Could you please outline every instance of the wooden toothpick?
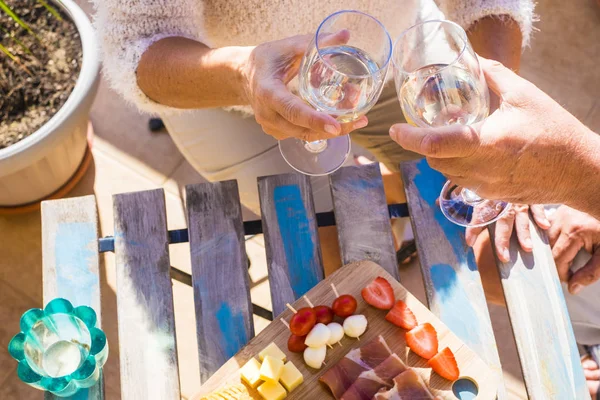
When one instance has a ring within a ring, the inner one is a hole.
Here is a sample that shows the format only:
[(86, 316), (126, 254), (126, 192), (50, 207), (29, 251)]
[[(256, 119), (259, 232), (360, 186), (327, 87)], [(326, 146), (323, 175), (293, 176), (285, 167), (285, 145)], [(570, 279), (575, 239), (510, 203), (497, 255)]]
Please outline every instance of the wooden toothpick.
[(305, 294), (304, 296), (303, 296), (308, 305), (312, 308), (314, 307), (314, 306)]
[(331, 282), (331, 286), (333, 290), (336, 297), (336, 298), (339, 297), (340, 297), (338, 292), (334, 284), (332, 283)]
[(297, 309), (296, 311), (289, 303), (286, 303), (287, 308), (289, 309), (295, 314), (297, 313)]
[(280, 320), (289, 330), (289, 323), (286, 321), (282, 319)]

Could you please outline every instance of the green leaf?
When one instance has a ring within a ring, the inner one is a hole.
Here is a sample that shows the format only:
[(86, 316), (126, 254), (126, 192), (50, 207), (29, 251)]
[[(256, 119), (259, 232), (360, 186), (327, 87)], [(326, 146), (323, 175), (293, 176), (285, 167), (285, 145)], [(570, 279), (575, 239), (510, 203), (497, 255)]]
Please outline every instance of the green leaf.
[(29, 33), (34, 36), (37, 40), (41, 42), (41, 40), (36, 33), (34, 33), (31, 29), (28, 24), (27, 24), (18, 17), (3, 0), (0, 0), (0, 10), (2, 10), (10, 17), (19, 25)]
[(46, 1), (42, 0), (36, 0), (41, 4), (56, 18), (60, 21), (64, 20), (63, 19), (56, 9), (49, 5)]
[(24, 52), (32, 56), (34, 56), (33, 55), (30, 49), (22, 42), (18, 39), (12, 34), (8, 31), (2, 27), (0, 25), (0, 31), (4, 32), (9, 38), (13, 40), (22, 48)]
[(1, 44), (0, 45), (0, 51), (4, 53), (6, 55), (13, 61), (21, 68), (25, 70), (30, 76), (34, 76), (33, 75), (29, 69), (28, 69), (19, 61), (17, 57), (13, 54), (5, 47)]

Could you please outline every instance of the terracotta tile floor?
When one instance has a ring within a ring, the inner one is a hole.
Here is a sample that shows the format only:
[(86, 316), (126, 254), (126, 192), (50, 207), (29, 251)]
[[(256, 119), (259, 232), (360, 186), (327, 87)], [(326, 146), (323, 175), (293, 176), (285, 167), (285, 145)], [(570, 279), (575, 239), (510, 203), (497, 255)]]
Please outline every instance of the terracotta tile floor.
[[(102, 82), (91, 116), (96, 135), (94, 145), (94, 164), (71, 195), (75, 196), (93, 193), (97, 196), (102, 234), (107, 236), (113, 232), (111, 195), (116, 193), (165, 187), (169, 229), (182, 228), (186, 226), (180, 190), (185, 184), (202, 181), (177, 150), (168, 135), (150, 133), (147, 129), (147, 117), (141, 115), (122, 101)], [(600, 10), (594, 0), (575, 0), (565, 1), (539, 0), (537, 11), (541, 18), (531, 46), (524, 52), (522, 74), (552, 95), (596, 132), (600, 132), (600, 70), (597, 66), (600, 52), (600, 25)], [(40, 232), (40, 214), (0, 217), (0, 400), (40, 399), (40, 394), (19, 382), (15, 374), (15, 364), (7, 354), (6, 347), (11, 336), (17, 332), (19, 316), (28, 308), (41, 306), (42, 298)], [(199, 386), (192, 290), (186, 286), (174, 281), (174, 292), (182, 393), (184, 398), (191, 396)], [(114, 261), (112, 254), (103, 256), (102, 278), (103, 322), (111, 347), (111, 354), (105, 370), (107, 399), (120, 399)], [(507, 383), (513, 398), (526, 398), (507, 316), (504, 309), (492, 306), (491, 311)], [(247, 241), (248, 253), (252, 261), (250, 273), (253, 284), (252, 297), (255, 303), (270, 308), (270, 301), (262, 236), (257, 236)], [(186, 271), (190, 270), (188, 245), (172, 245), (171, 250), (172, 264)], [(417, 268), (402, 269), (403, 280), (420, 298), (424, 298), (420, 274)], [(256, 317), (257, 331), (265, 327), (266, 321)]]

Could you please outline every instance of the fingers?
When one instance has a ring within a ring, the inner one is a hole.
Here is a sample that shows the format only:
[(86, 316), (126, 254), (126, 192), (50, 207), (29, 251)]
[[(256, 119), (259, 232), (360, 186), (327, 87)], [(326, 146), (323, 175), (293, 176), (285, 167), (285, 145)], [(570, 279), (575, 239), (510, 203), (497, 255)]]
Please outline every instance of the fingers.
[(530, 205), (529, 208), (534, 220), (538, 226), (542, 229), (546, 230), (550, 228), (551, 226), (550, 222), (546, 216), (545, 209), (543, 205)]
[(593, 380), (597, 381), (600, 380), (600, 369), (596, 369), (584, 369), (584, 374), (586, 378), (586, 380)]
[(581, 240), (566, 233), (561, 233), (552, 248), (552, 252), (556, 265), (560, 281), (567, 282), (569, 278), (569, 269), (571, 263), (579, 251), (583, 247), (583, 243)]
[(516, 212), (512, 206), (496, 223), (495, 234), (495, 243), (497, 256), (501, 261), (506, 263), (510, 261), (510, 253), (509, 251), (510, 241), (516, 216)]
[(529, 207), (526, 205), (520, 205), (512, 204), (516, 211), (515, 218), (515, 228), (518, 240), (522, 249), (528, 252), (532, 252), (533, 248), (530, 231)]
[(486, 227), (485, 226), (483, 227), (468, 227), (466, 230), (465, 235), (465, 239), (468, 246), (473, 247), (475, 244), (478, 237), (483, 231)]
[(584, 369), (585, 370), (595, 370), (599, 369), (599, 367), (597, 363), (588, 355), (586, 355), (586, 356), (582, 358), (582, 366)]
[(474, 153), (479, 146), (479, 136), (476, 129), (478, 125), (467, 126), (458, 124), (437, 128), (422, 128), (416, 127), (406, 124), (395, 124), (390, 129), (390, 134), (391, 138), (405, 149), (416, 152), (429, 157), (438, 158), (468, 157)]
[(519, 85), (523, 79), (521, 78), (511, 70), (499, 62), (494, 60), (486, 59), (482, 57), (479, 57), (479, 61), (489, 88), (495, 93), (500, 96), (510, 91), (512, 91)]
[(600, 279), (600, 247), (594, 253), (591, 258), (583, 267), (576, 271), (570, 279), (568, 286), (569, 292), (575, 295), (581, 291), (584, 287), (591, 284)]
[(283, 83), (279, 83), (263, 94), (273, 110), (274, 110), (285, 119), (295, 125), (326, 134), (332, 137), (339, 135), (341, 132), (341, 125), (331, 116), (317, 111), (303, 101), (298, 97), (292, 94)]
[(318, 41), (317, 39), (317, 44), (319, 48), (336, 45), (345, 44), (349, 41), (350, 37), (350, 31), (347, 29), (343, 29), (339, 31), (332, 33), (325, 33), (319, 36)]

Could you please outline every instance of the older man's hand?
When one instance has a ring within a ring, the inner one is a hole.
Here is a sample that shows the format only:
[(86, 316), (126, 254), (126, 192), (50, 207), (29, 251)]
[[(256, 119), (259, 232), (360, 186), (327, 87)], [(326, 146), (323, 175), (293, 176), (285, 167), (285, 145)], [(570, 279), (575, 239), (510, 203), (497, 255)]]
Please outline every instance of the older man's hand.
[(587, 180), (596, 175), (592, 167), (585, 168), (591, 141), (598, 140), (592, 132), (537, 87), (495, 61), (480, 59), (488, 85), (501, 99), (500, 107), (485, 120), (470, 126), (456, 125), (434, 128), (419, 128), (404, 124), (396, 124), (390, 128), (390, 136), (404, 148), (425, 155), (431, 167), (440, 171), (455, 183), (472, 189), (485, 198), (506, 200), (517, 204), (569, 203), (569, 199), (581, 195), (573, 192), (573, 187), (584, 188)]

